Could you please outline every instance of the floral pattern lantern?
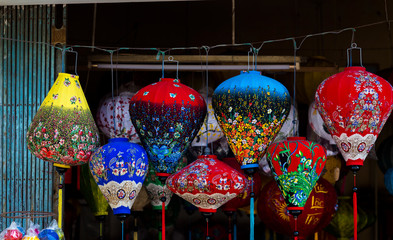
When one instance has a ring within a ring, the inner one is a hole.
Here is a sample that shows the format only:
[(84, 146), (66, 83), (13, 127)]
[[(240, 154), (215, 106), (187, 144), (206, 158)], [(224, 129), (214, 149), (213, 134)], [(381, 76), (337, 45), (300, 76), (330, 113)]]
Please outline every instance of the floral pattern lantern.
[(131, 100), (130, 107), (130, 116), (139, 136), (148, 155), (149, 159), (158, 175), (162, 177), (166, 177), (173, 173), (183, 153), (188, 147), (200, 128), (206, 115), (206, 103), (199, 93), (185, 85), (181, 84), (178, 79), (162, 78), (159, 82), (151, 84), (143, 88), (135, 94)]
[[(168, 177), (166, 184), (170, 190), (195, 206), (198, 207), (199, 210), (205, 217), (208, 224), (208, 218), (221, 206), (237, 196), (245, 190), (247, 179), (237, 171), (221, 161), (214, 155), (202, 155), (196, 160), (178, 172)], [(209, 233), (207, 228), (206, 238), (209, 238)]]
[(194, 139), (191, 145), (194, 147), (208, 146), (206, 145), (209, 144), (218, 140), (224, 136), (224, 135), (215, 117), (214, 112), (212, 105), (212, 99), (210, 96), (207, 101), (207, 109), (208, 111), (207, 122), (206, 124), (202, 124), (202, 126), (198, 133)]
[(356, 175), (374, 144), (378, 135), (382, 129), (392, 110), (393, 106), (393, 91), (392, 87), (387, 81), (380, 77), (366, 71), (364, 67), (347, 67), (344, 71), (336, 74), (326, 79), (319, 85), (315, 96), (317, 107), (327, 127), (346, 162), (354, 174), (353, 200), (354, 208), (354, 239), (357, 240), (357, 198)]
[[(314, 233), (319, 231), (328, 225), (337, 210), (337, 196), (334, 187), (327, 181), (321, 178), (317, 182), (310, 195), (304, 207), (303, 213), (298, 218), (298, 223), (299, 239), (305, 239)], [(259, 197), (257, 206), (258, 214), (265, 225), (276, 232), (291, 236), (293, 232), (294, 218), (288, 214), (287, 205), (278, 186), (273, 180), (264, 186)]]
[(131, 213), (131, 208), (138, 194), (142, 187), (143, 182), (147, 173), (148, 167), (148, 159), (145, 150), (137, 144), (128, 142), (128, 138), (114, 138), (109, 140), (109, 143), (101, 147), (91, 156), (90, 167), (93, 177), (96, 181), (101, 191), (107, 200), (113, 211), (121, 220)]
[[(326, 151), (321, 145), (308, 141), (303, 137), (290, 137), (285, 141), (272, 144), (268, 149), (267, 156), (274, 178), (277, 183), (288, 206), (288, 210), (295, 217), (295, 224), (299, 213), (300, 215), (311, 192), (320, 176), (326, 162)], [(294, 235), (296, 240), (298, 233), (296, 229), (295, 230)]]
[(96, 118), (99, 129), (109, 138), (128, 138), (130, 142), (137, 143), (141, 142), (131, 121), (129, 110), (130, 101), (134, 93), (128, 92), (122, 92), (119, 96), (111, 97), (105, 99), (100, 105), (98, 109)]
[(287, 117), (290, 109), (290, 96), (287, 89), (283, 85), (277, 81), (268, 77), (262, 76), (260, 72), (256, 71), (245, 71), (240, 74), (225, 81), (218, 86), (214, 92), (213, 97), (213, 107), (217, 119), (228, 141), (229, 145), (233, 152), (242, 169), (251, 168), (258, 169), (258, 162), (264, 154), (271, 141), (273, 141)]
[(58, 77), (44, 100), (30, 125), (26, 136), (28, 149), (38, 158), (58, 164), (58, 166), (66, 168), (72, 166), (84, 164), (88, 162), (91, 155), (99, 144), (99, 139), (98, 130), (91, 113), (82, 89), (80, 85), (78, 76), (60, 72)]

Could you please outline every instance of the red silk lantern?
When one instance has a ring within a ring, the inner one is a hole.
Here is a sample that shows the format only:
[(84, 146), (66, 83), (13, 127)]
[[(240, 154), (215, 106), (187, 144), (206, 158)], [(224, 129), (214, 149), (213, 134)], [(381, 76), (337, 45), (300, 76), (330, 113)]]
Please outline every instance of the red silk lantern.
[[(298, 218), (299, 239), (305, 239), (312, 234), (321, 230), (328, 225), (337, 209), (337, 196), (334, 187), (327, 181), (321, 178), (317, 182), (306, 203), (302, 214)], [(271, 229), (279, 233), (291, 236), (293, 232), (294, 218), (288, 214), (287, 205), (281, 192), (275, 181), (270, 181), (261, 191), (257, 206), (258, 214), (263, 222)]]
[(329, 131), (336, 143), (346, 162), (347, 166), (356, 165), (362, 166), (365, 159), (392, 110), (393, 100), (393, 92), (392, 87), (387, 81), (380, 77), (366, 71), (364, 67), (347, 67), (344, 71), (336, 74), (328, 78), (321, 83), (318, 88), (315, 96), (317, 107)]
[[(254, 175), (252, 179), (247, 179), (246, 182), (247, 182), (245, 190), (236, 197), (229, 201), (225, 204), (222, 207), (223, 211), (235, 211), (239, 208), (247, 206), (250, 204), (251, 185), (251, 181), (253, 181), (253, 185), (254, 193), (257, 197), (258, 196), (261, 188), (261, 179), (258, 173), (254, 173)], [(241, 171), (240, 165), (237, 163), (236, 158), (225, 158), (224, 157), (223, 162), (227, 164), (231, 167), (235, 169), (240, 173)]]
[(206, 103), (200, 94), (196, 91), (181, 83), (178, 79), (162, 78), (159, 82), (151, 84), (143, 88), (132, 97), (130, 105), (130, 111), (131, 119), (135, 127), (151, 163), (159, 176), (166, 177), (174, 172), (183, 153), (188, 147), (200, 128), (206, 115)]

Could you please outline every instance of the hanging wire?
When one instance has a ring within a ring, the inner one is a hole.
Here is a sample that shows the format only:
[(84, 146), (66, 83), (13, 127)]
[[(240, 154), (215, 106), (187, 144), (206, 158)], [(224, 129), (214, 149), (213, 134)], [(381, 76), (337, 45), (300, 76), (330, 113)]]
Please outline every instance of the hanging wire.
[[(206, 75), (206, 96), (207, 104), (209, 104), (208, 96), (209, 92), (209, 83), (208, 64), (208, 60), (210, 48), (206, 46), (204, 46), (203, 49), (205, 50), (206, 54)], [(209, 126), (208, 122), (209, 116), (209, 111), (207, 108), (206, 119), (205, 117), (206, 127), (206, 153), (208, 153), (209, 149), (208, 145), (209, 141)], [(213, 152), (213, 149), (211, 149), (211, 152)], [(210, 152), (209, 153), (210, 155)]]
[(116, 131), (116, 116), (115, 112), (116, 106), (114, 96), (114, 82), (113, 65), (113, 52), (115, 51), (110, 51), (110, 57), (111, 75), (111, 92), (112, 96), (113, 112), (113, 120), (115, 136), (117, 134)]
[(296, 110), (296, 81), (297, 65), (296, 67), (297, 61), (296, 62), (297, 55), (297, 51), (298, 49), (296, 45), (296, 39), (293, 39), (294, 53), (294, 60), (293, 85), (293, 135), (295, 136), (299, 136), (299, 134), (297, 130), (296, 131), (297, 127)]

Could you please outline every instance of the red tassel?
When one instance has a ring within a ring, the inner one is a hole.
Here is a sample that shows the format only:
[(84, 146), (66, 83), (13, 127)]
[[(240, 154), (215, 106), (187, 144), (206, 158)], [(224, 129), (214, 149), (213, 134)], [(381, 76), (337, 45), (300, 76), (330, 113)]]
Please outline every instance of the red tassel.
[(209, 236), (209, 229), (208, 218), (206, 218), (206, 225), (207, 223), (206, 228), (206, 240)]
[(353, 209), (354, 225), (354, 240), (357, 240), (357, 201), (356, 184), (356, 174), (354, 174), (354, 183), (353, 200)]
[[(294, 218), (294, 224), (295, 224), (294, 228), (294, 232), (297, 232), (298, 230), (297, 221), (298, 219), (296, 215)], [(294, 236), (294, 240), (298, 240), (298, 236), (296, 236), (298, 235)]]
[(163, 201), (162, 204), (162, 240), (165, 240), (165, 201)]
[(229, 233), (228, 238), (228, 240), (232, 240), (232, 235), (233, 234)]

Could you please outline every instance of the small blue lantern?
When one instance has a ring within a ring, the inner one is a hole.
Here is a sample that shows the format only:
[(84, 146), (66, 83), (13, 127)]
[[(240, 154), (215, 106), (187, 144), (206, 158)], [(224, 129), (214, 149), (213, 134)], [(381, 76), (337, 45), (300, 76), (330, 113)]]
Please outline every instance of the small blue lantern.
[(135, 200), (141, 189), (148, 170), (148, 159), (145, 150), (137, 144), (128, 142), (128, 138), (111, 138), (109, 143), (99, 148), (92, 156), (90, 162), (90, 169), (94, 178), (103, 194), (111, 207), (115, 215), (129, 215), (131, 212), (131, 208)]

